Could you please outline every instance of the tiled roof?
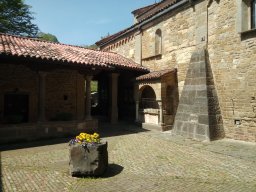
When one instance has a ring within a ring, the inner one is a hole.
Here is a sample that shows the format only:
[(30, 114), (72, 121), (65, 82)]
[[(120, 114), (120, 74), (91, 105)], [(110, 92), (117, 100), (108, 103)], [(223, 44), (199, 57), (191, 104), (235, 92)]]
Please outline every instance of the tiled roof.
[(133, 11), (132, 10), (132, 14), (137, 15), (139, 15), (149, 10), (155, 6), (159, 4), (160, 3), (155, 3), (144, 7), (142, 7)]
[(98, 47), (99, 46), (106, 43), (107, 42), (119, 36), (120, 36), (130, 30), (135, 29), (135, 26), (138, 24), (135, 24), (121, 31), (119, 31), (119, 32), (112, 35), (106, 37), (100, 40), (95, 43)]
[(13, 56), (24, 58), (29, 58), (38, 60), (49, 61), (55, 61), (71, 65), (76, 65), (84, 67), (91, 67), (110, 68), (114, 67), (123, 69), (127, 69), (141, 71), (148, 71), (147, 69), (142, 67), (138, 64), (133, 61), (115, 53), (99, 51), (88, 49), (82, 47), (44, 41), (38, 39), (18, 36), (11, 35), (0, 33), (0, 55)]
[(139, 27), (142, 22), (146, 20), (163, 11), (173, 5), (181, 1), (182, 0), (162, 0), (161, 2), (147, 6), (148, 7), (150, 8), (145, 9), (141, 8), (142, 10), (138, 9), (134, 11), (136, 12), (136, 11), (140, 12), (138, 16), (136, 17), (138, 21), (139, 22), (125, 29), (107, 37), (100, 40), (96, 42), (96, 45), (100, 46), (113, 40), (125, 34), (126, 32), (135, 30), (135, 29)]
[[(136, 27), (137, 24), (135, 24), (127, 28), (112, 35), (106, 37), (96, 42), (95, 44), (98, 45), (104, 44), (106, 42), (114, 38), (119, 36), (133, 28)], [(160, 3), (156, 3), (149, 5), (135, 10), (131, 13), (138, 15), (139, 15), (151, 9), (159, 4)]]
[(181, 1), (179, 0), (164, 0), (159, 3), (158, 4), (158, 5), (147, 11), (142, 13), (142, 14), (137, 17), (139, 23), (140, 22), (141, 22), (149, 18), (162, 11), (166, 9), (177, 2)]
[(147, 74), (140, 76), (136, 78), (136, 81), (140, 81), (149, 80), (158, 79), (167, 74), (172, 73), (177, 71), (177, 69), (175, 68), (171, 69), (169, 69), (158, 71), (151, 72)]

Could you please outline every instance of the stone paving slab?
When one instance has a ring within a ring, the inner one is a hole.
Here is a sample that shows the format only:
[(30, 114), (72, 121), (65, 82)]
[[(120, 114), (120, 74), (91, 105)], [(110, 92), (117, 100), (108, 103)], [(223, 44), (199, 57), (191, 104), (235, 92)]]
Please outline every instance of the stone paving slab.
[(256, 143), (245, 143), (228, 140), (224, 140), (207, 143), (199, 142), (172, 135), (170, 132), (142, 131), (127, 126), (116, 134), (103, 138), (108, 141), (109, 150), (109, 161), (110, 165), (107, 174), (100, 178), (74, 178), (69, 175), (68, 158), (68, 147), (67, 143), (63, 143), (45, 146), (1, 151), (1, 171), (2, 191), (49, 191), (60, 192), (64, 191), (103, 192), (124, 191), (135, 192), (139, 191), (152, 192), (176, 192), (221, 191), (227, 191), (256, 192)]

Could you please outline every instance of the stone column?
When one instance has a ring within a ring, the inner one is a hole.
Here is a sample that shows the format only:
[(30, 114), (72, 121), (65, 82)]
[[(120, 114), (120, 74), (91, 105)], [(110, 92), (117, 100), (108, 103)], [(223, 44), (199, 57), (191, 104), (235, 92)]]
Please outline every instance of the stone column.
[(159, 106), (159, 125), (162, 126), (163, 124), (163, 112), (162, 105), (162, 101), (157, 101)]
[(139, 122), (139, 100), (136, 100), (136, 122)]
[(110, 77), (111, 77), (111, 112), (110, 116), (111, 120), (111, 123), (114, 124), (118, 122), (118, 97), (117, 99), (118, 95), (118, 78), (119, 74), (117, 73), (112, 73)]
[(85, 111), (85, 120), (88, 120), (92, 119), (91, 116), (91, 84), (92, 76), (90, 75), (86, 75), (85, 80), (86, 78), (86, 96)]
[(139, 87), (138, 83), (135, 83), (134, 86), (134, 99), (136, 106), (136, 112), (135, 110), (136, 114), (136, 117), (135, 122), (139, 122)]
[(39, 84), (38, 101), (38, 121), (40, 122), (44, 122), (45, 120), (45, 103), (46, 97), (45, 99), (46, 91), (46, 81), (45, 81), (47, 73), (45, 72), (41, 72), (41, 71), (37, 74), (39, 74)]

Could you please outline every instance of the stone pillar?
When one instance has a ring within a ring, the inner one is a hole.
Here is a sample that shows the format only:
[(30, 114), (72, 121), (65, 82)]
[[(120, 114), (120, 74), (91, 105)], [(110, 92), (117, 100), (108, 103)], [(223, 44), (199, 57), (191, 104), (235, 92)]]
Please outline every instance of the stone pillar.
[(184, 86), (180, 99), (179, 105), (176, 114), (173, 129), (173, 133), (180, 135), (182, 135), (186, 137), (204, 141), (208, 141), (212, 139), (224, 138), (224, 131), (222, 119), (221, 112), (218, 100), (218, 96), (215, 88), (213, 76), (210, 63), (207, 60), (206, 53), (204, 49), (198, 49), (193, 52), (191, 58), (188, 68)]
[(136, 122), (139, 122), (139, 100), (136, 100)]
[(135, 110), (136, 114), (136, 117), (135, 122), (139, 122), (139, 84), (135, 83), (134, 86), (134, 99), (136, 106), (136, 112)]
[(163, 124), (163, 112), (162, 105), (162, 101), (157, 101), (159, 106), (159, 125), (162, 126)]
[(79, 121), (83, 121), (85, 117), (85, 76), (79, 73), (78, 72), (76, 79), (76, 103), (77, 107), (76, 108), (77, 120)]
[(117, 73), (112, 73), (110, 77), (111, 77), (111, 111), (110, 115), (111, 123), (114, 124), (118, 122), (118, 97), (117, 99), (118, 95), (118, 78), (119, 74)]
[(40, 122), (44, 122), (45, 120), (45, 103), (46, 97), (45, 99), (46, 91), (46, 83), (45, 81), (47, 73), (45, 72), (41, 72), (37, 73), (39, 74), (39, 84), (38, 101), (38, 121)]
[(90, 75), (86, 75), (85, 80), (86, 78), (86, 96), (85, 111), (85, 120), (88, 120), (92, 119), (91, 116), (91, 84), (92, 76)]

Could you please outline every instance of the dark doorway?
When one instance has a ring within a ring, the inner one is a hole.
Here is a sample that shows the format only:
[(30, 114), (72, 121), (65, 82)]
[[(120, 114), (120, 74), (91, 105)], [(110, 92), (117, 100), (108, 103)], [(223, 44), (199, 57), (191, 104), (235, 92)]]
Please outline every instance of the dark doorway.
[(29, 102), (29, 96), (25, 94), (6, 94), (4, 97), (4, 118), (7, 123), (21, 123), (28, 122)]
[(96, 94), (96, 101), (97, 99), (96, 104), (93, 100), (94, 99), (92, 94), (92, 117), (93, 116), (97, 116), (98, 119), (105, 120), (108, 118), (109, 108), (109, 77), (107, 74), (101, 73), (95, 77), (94, 82), (97, 82), (97, 88), (92, 88), (92, 92), (94, 89), (97, 90)]

